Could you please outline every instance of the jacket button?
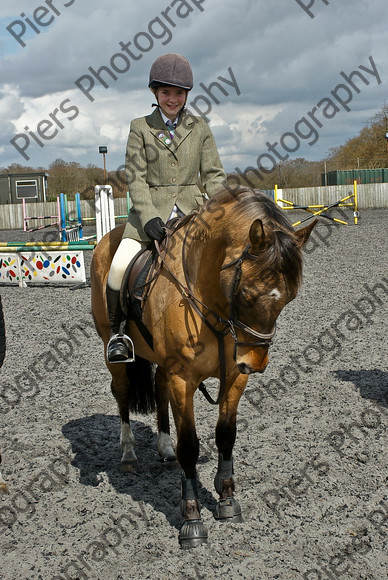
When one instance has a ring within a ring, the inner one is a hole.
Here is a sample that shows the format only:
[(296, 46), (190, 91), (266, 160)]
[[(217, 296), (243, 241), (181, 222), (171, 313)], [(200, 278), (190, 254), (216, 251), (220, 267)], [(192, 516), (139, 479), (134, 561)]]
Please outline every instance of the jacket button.
[(171, 164), (171, 167), (175, 167), (176, 165), (175, 161), (174, 163), (173, 161)]
[(176, 182), (176, 178), (174, 176), (171, 181), (174, 183)]

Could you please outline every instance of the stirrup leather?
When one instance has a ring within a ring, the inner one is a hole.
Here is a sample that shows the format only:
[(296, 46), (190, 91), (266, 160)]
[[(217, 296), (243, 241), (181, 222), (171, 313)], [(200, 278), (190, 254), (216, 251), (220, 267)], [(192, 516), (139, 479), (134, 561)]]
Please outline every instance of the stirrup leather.
[[(128, 335), (124, 334), (115, 334), (111, 336), (111, 337), (107, 345), (106, 354), (107, 359), (110, 364), (118, 364), (134, 362), (135, 360), (135, 352), (134, 345), (132, 339)], [(125, 360), (117, 361), (110, 361), (108, 356), (110, 344), (118, 338), (122, 339), (128, 348), (128, 350), (133, 354), (130, 356)]]

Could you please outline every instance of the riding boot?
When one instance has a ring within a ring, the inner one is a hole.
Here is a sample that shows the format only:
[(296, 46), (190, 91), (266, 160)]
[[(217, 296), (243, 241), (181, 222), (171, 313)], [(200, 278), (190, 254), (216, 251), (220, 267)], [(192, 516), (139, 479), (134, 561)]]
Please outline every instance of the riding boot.
[(117, 362), (126, 362), (131, 359), (132, 354), (128, 344), (128, 337), (124, 334), (125, 326), (125, 316), (122, 310), (120, 302), (120, 290), (114, 290), (107, 285), (106, 290), (106, 297), (108, 309), (109, 321), (112, 335), (107, 347), (107, 355), (108, 361), (112, 363)]

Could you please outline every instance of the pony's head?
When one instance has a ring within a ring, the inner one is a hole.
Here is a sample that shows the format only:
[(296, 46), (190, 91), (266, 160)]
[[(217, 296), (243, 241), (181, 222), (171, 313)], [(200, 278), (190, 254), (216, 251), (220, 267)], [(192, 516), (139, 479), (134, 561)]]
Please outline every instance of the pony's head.
[(228, 235), (232, 244), (232, 260), (229, 252), (225, 257), (220, 276), (221, 291), (229, 303), (231, 319), (234, 327), (236, 344), (235, 355), (236, 363), (241, 373), (246, 374), (264, 371), (268, 363), (268, 348), (275, 329), (276, 320), (284, 306), (296, 297), (302, 276), (302, 257), (301, 248), (307, 241), (316, 221), (304, 228), (296, 231), (290, 226), (283, 213), (267, 196), (254, 190), (242, 189), (234, 197), (235, 201), (230, 207), (231, 217)]

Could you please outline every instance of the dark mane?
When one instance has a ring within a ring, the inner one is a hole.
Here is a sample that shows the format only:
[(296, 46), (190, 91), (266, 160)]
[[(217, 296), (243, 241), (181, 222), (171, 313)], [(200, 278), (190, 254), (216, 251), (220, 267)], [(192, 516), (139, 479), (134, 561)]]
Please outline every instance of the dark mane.
[[(251, 224), (257, 219), (261, 219), (269, 242), (266, 248), (260, 253), (259, 270), (262, 279), (276, 275), (280, 273), (284, 275), (287, 286), (294, 291), (298, 289), (302, 275), (302, 256), (299, 242), (291, 225), (281, 209), (262, 191), (249, 188), (239, 187), (231, 191), (224, 189), (220, 191), (198, 209), (188, 215), (169, 222), (170, 233), (175, 234), (184, 226), (190, 222), (190, 230), (191, 250), (195, 251), (196, 244), (192, 241), (197, 240), (200, 245), (207, 236), (220, 236), (220, 228), (225, 228), (229, 236), (240, 236), (245, 233), (245, 244), (246, 242)], [(228, 217), (229, 222), (225, 223), (224, 213), (217, 208), (226, 208), (233, 206)], [(184, 235), (178, 233), (182, 240)], [(192, 221), (195, 217), (199, 218)]]
[[(281, 227), (290, 232), (294, 231), (281, 209), (272, 201), (270, 197), (260, 190), (248, 188), (240, 187), (231, 192), (227, 189), (222, 190), (213, 197), (210, 201), (211, 206), (220, 205), (228, 205), (232, 203), (236, 204), (235, 210), (242, 216), (253, 220), (259, 217), (265, 221), (276, 222)], [(202, 207), (205, 211), (209, 202)]]
[(241, 187), (231, 192), (227, 189), (221, 191), (202, 207), (199, 213), (205, 212), (210, 208), (214, 214), (217, 205), (226, 206), (233, 204), (233, 221), (230, 227), (235, 228), (249, 227), (257, 217), (262, 220), (265, 230), (271, 242), (262, 253), (260, 264), (260, 273), (262, 277), (269, 276), (275, 272), (281, 272), (285, 277), (288, 286), (297, 289), (301, 280), (302, 270), (302, 257), (300, 247), (291, 225), (281, 209), (263, 191)]

